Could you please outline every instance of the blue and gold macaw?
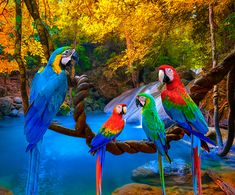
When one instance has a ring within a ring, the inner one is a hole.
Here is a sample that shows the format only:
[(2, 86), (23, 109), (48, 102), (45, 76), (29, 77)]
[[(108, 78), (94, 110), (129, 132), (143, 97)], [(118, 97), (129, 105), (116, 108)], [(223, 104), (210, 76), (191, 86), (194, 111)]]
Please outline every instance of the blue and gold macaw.
[(52, 53), (46, 66), (45, 67), (41, 67), (35, 75), (32, 84), (30, 94), (30, 105), (27, 112), (25, 116), (25, 134), (28, 145), (26, 151), (30, 153), (30, 161), (29, 170), (26, 189), (26, 195), (34, 195), (38, 193), (39, 160), (40, 156), (40, 151), (39, 142), (41, 142), (46, 131), (59, 109), (65, 98), (68, 88), (67, 71), (71, 66), (75, 64), (78, 59), (78, 56), (75, 50), (70, 47), (66, 46), (57, 49)]

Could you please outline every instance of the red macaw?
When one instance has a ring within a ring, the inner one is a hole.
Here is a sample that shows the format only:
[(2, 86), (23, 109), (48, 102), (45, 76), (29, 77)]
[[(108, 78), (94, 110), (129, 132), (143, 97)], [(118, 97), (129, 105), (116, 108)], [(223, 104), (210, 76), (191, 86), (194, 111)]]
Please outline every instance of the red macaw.
[(163, 65), (159, 67), (159, 79), (161, 83), (166, 83), (166, 89), (161, 94), (163, 106), (166, 112), (178, 125), (187, 130), (191, 134), (192, 150), (192, 170), (193, 180), (194, 194), (202, 194), (201, 177), (201, 164), (200, 160), (201, 150), (201, 140), (209, 143), (215, 145), (210, 139), (204, 136), (208, 131), (208, 126), (200, 110), (197, 105), (196, 105), (188, 94), (176, 71), (172, 66), (167, 65)]
[(96, 136), (92, 139), (90, 153), (94, 154), (95, 153), (97, 154), (96, 167), (96, 193), (97, 195), (101, 195), (102, 193), (102, 173), (104, 161), (105, 157), (106, 145), (107, 144), (112, 141), (116, 141), (116, 137), (119, 136), (123, 129), (125, 124), (125, 122), (123, 118), (123, 114), (127, 113), (127, 108), (125, 104), (119, 104), (115, 106), (115, 107), (112, 114), (108, 120), (104, 123)]

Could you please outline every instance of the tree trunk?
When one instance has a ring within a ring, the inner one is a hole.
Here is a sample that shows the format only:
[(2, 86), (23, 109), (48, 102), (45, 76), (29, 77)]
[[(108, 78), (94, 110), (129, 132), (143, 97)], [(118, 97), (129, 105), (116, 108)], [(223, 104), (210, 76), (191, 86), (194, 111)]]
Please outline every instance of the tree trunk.
[(220, 82), (229, 72), (235, 65), (235, 50), (234, 48), (226, 57), (214, 68), (209, 71), (209, 72), (195, 80), (194, 84), (191, 86), (190, 91), (190, 95), (196, 104), (200, 104), (198, 103), (204, 98), (208, 91), (212, 89), (214, 85)]
[(227, 154), (230, 150), (233, 144), (235, 132), (235, 95), (235, 66), (233, 66), (228, 75), (227, 86), (227, 96), (229, 107), (228, 127), (228, 131), (227, 140), (223, 148), (218, 154), (221, 156), (226, 156)]
[(126, 29), (125, 32), (125, 36), (127, 49), (128, 63), (128, 67), (131, 74), (131, 76), (133, 87), (137, 87), (138, 85), (138, 75), (134, 69), (133, 64), (133, 58), (134, 50), (133, 43), (131, 39), (128, 31)]
[(44, 52), (46, 58), (49, 59), (50, 55), (50, 53), (54, 50), (52, 42), (48, 31), (43, 23), (41, 18), (40, 18), (38, 6), (35, 0), (24, 0), (25, 3), (28, 10), (30, 14), (33, 18), (37, 29)]
[(16, 61), (17, 61), (19, 67), (20, 73), (21, 94), (23, 104), (24, 112), (25, 114), (27, 110), (29, 105), (28, 98), (27, 90), (26, 88), (27, 84), (26, 77), (26, 70), (21, 57), (21, 44), (22, 26), (22, 10), (21, 1), (19, 0), (15, 0), (16, 8), (16, 37), (15, 48), (15, 52), (14, 56)]
[[(213, 95), (214, 113), (214, 124), (216, 132), (217, 138), (217, 142), (220, 148), (224, 147), (223, 146), (223, 143), (221, 134), (219, 124), (219, 115), (218, 98), (218, 87), (216, 84), (213, 89)], [(215, 68), (217, 64), (216, 46), (215, 34), (214, 29), (214, 15), (213, 6), (212, 2), (209, 6), (209, 17), (210, 33), (211, 37), (212, 55), (212, 67)]]

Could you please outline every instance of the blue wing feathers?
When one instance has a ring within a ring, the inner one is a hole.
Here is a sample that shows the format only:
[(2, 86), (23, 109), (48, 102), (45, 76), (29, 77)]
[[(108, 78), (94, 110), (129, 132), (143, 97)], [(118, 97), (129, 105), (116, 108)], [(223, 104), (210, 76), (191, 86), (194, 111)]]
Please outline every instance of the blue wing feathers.
[(90, 151), (91, 153), (96, 151), (104, 146), (112, 140), (112, 138), (108, 137), (110, 138), (105, 137), (100, 133), (98, 134), (92, 139), (91, 146), (92, 146), (90, 150), (89, 149), (89, 153)]
[[(32, 83), (32, 86), (30, 98), (30, 106), (26, 114), (25, 119), (25, 133), (27, 140), (29, 143), (29, 148), (32, 148), (40, 140), (41, 140), (52, 120), (55, 116), (64, 100), (68, 88), (67, 79), (65, 72), (63, 71), (59, 75), (48, 70), (48, 72), (44, 70), (43, 73), (37, 73)], [(49, 72), (53, 74), (49, 74)]]

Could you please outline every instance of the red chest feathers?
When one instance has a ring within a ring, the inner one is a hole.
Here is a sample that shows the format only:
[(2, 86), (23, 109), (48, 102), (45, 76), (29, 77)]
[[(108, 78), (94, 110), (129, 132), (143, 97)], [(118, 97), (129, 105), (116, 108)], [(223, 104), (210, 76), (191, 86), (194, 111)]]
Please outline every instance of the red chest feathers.
[(104, 124), (103, 126), (109, 129), (114, 132), (118, 132), (122, 130), (124, 126), (125, 123), (121, 116), (117, 115), (112, 115)]
[(162, 101), (166, 100), (167, 99), (171, 102), (178, 105), (186, 105), (185, 101), (183, 97), (187, 95), (185, 90), (181, 90), (177, 88), (176, 88), (172, 90), (164, 90), (161, 94)]

